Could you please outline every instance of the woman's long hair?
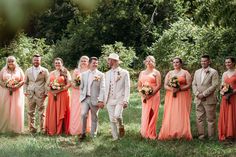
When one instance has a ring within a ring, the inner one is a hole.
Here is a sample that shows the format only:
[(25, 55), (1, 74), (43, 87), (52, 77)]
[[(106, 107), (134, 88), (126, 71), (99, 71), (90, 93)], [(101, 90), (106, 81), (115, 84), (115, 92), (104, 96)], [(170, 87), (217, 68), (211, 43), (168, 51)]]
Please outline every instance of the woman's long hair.
[(62, 66), (59, 72), (60, 72), (60, 76), (63, 76), (65, 79), (65, 85), (67, 83), (68, 75), (68, 71), (63, 65), (63, 60), (60, 58), (58, 57), (54, 59), (54, 63), (56, 61), (60, 61), (62, 64)]

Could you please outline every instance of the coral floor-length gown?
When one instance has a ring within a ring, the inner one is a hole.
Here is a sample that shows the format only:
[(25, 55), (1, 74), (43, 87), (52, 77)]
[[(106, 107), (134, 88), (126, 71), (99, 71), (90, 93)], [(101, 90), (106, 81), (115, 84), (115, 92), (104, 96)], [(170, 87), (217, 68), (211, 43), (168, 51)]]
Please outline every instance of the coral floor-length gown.
[[(221, 102), (219, 119), (218, 124), (218, 132), (219, 140), (222, 141), (228, 139), (236, 139), (236, 96), (235, 94), (231, 96), (230, 97), (229, 103), (226, 99), (225, 96), (223, 96)], [(229, 77), (226, 75), (224, 79), (224, 82), (228, 84), (234, 89), (236, 89), (236, 75)]]
[[(173, 93), (172, 92), (168, 90), (166, 91), (164, 107), (164, 112), (162, 126), (159, 135), (158, 139), (160, 140), (181, 139), (191, 140), (192, 138), (190, 126), (190, 122), (191, 102), (192, 102), (190, 89), (185, 91), (180, 91), (178, 92), (176, 97), (173, 97)], [(182, 86), (186, 84), (186, 78), (183, 76), (179, 76), (178, 79), (180, 86)]]
[[(160, 103), (160, 93), (158, 90), (158, 92), (145, 102), (144, 102), (142, 98), (142, 108), (141, 127), (141, 136), (145, 138), (155, 139), (157, 138), (156, 127), (158, 116), (158, 111)], [(141, 74), (140, 78), (140, 82), (143, 84), (147, 84), (152, 87), (158, 86), (157, 85), (156, 80), (156, 76), (155, 76), (151, 74)]]
[[(81, 112), (80, 94), (80, 89), (72, 87), (71, 90), (71, 108), (70, 121), (69, 130), (71, 135), (78, 135), (82, 133), (82, 129)], [(87, 132), (90, 132), (91, 126), (91, 116), (90, 112), (89, 112), (87, 120)], [(75, 69), (73, 73), (73, 77), (80, 75), (80, 71), (77, 69)]]
[[(69, 134), (69, 128), (70, 108), (70, 99), (68, 90), (65, 90), (57, 94), (56, 99), (54, 97), (53, 93), (51, 92), (48, 93), (48, 103), (46, 111), (46, 124), (45, 129), (46, 127), (46, 133), (49, 135), (58, 135), (63, 133), (68, 134)], [(58, 82), (62, 84), (65, 83), (65, 79), (64, 76), (59, 76), (57, 79), (56, 77), (52, 72), (49, 77), (50, 77), (50, 82), (53, 82), (56, 78), (58, 81)]]

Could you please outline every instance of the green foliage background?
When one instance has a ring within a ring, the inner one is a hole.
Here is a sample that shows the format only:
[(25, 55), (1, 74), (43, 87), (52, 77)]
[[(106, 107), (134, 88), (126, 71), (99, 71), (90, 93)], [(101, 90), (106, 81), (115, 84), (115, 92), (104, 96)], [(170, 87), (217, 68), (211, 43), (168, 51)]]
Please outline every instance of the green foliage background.
[[(18, 27), (22, 30), (15, 32), (15, 37), (9, 41), (7, 37), (0, 41), (0, 56), (3, 58), (13, 54), (18, 58), (19, 64), (25, 68), (30, 64), (32, 54), (38, 51), (44, 55), (44, 65), (52, 69), (52, 61), (54, 57), (62, 57), (67, 68), (73, 69), (82, 55), (94, 56), (101, 57), (102, 69), (104, 70), (105, 65), (104, 58), (109, 53), (116, 50), (117, 43), (122, 48), (121, 56), (124, 65), (130, 69), (137, 70), (143, 68), (142, 62), (145, 57), (150, 54), (154, 55), (157, 60), (157, 68), (164, 73), (171, 68), (170, 62), (173, 57), (178, 56), (182, 57), (185, 63), (185, 68), (192, 71), (199, 67), (199, 59), (202, 54), (210, 54), (213, 60), (212, 66), (222, 72), (224, 69), (223, 63), (226, 56), (231, 55), (235, 56), (236, 42), (236, 0), (211, 0), (207, 1), (193, 0), (95, 0), (86, 1), (78, 0), (54, 0), (49, 7), (42, 9), (42, 6), (47, 6), (45, 2), (39, 5), (32, 3), (25, 4), (31, 4), (33, 8), (38, 6), (37, 12), (31, 12), (28, 16), (28, 24), (24, 27)], [(3, 17), (4, 10), (0, 14), (0, 27), (4, 28), (5, 21), (10, 21)], [(0, 66), (5, 65), (4, 60), (1, 60)], [(11, 12), (5, 8), (6, 14)], [(17, 14), (12, 14), (13, 17), (17, 18)], [(24, 12), (24, 6), (22, 3), (22, 12)], [(43, 10), (39, 14), (38, 10)], [(11, 22), (6, 24), (11, 25)], [(18, 32), (25, 32), (19, 34)]]

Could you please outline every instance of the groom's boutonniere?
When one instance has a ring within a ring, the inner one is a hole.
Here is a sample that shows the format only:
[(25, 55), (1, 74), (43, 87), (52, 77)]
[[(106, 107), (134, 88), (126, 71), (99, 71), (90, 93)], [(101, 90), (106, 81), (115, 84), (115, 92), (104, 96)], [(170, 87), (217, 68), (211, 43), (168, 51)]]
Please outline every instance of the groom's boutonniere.
[(117, 73), (117, 77), (116, 82), (120, 80), (121, 79), (121, 75), (119, 70)]
[(98, 76), (94, 76), (94, 81), (100, 81), (101, 79), (101, 77), (97, 75)]

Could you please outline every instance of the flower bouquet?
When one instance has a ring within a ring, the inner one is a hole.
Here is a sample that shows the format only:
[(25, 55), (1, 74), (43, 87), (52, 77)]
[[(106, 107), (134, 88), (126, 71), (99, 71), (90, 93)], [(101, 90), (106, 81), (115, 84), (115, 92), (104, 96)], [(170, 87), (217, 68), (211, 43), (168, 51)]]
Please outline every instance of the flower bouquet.
[(221, 88), (220, 93), (222, 96), (226, 96), (226, 98), (227, 103), (229, 104), (230, 99), (230, 95), (227, 96), (225, 95), (233, 93), (233, 89), (232, 88), (229, 84), (225, 83), (224, 83)]
[[(147, 84), (143, 84), (145, 85), (142, 85), (142, 87), (139, 91), (143, 96), (147, 96), (152, 94), (153, 92), (153, 88)], [(145, 104), (147, 100), (146, 99), (145, 97), (143, 101)]]
[[(173, 77), (172, 77), (169, 81), (168, 85), (173, 88), (180, 88), (180, 84), (177, 77), (175, 76)], [(173, 96), (174, 97), (178, 96), (177, 95), (174, 91)]]
[(78, 74), (74, 80), (76, 86), (80, 86), (81, 82), (80, 74), (79, 76)]
[[(51, 90), (61, 90), (62, 89), (64, 85), (60, 83), (59, 82), (56, 78), (55, 81), (54, 79), (51, 83), (50, 81), (50, 86)], [(57, 98), (57, 94), (54, 94), (54, 99), (56, 102)]]
[(9, 88), (9, 92), (10, 96), (13, 94), (13, 90), (12, 89), (16, 87), (19, 83), (17, 80), (13, 79), (8, 79), (6, 82), (6, 87)]

